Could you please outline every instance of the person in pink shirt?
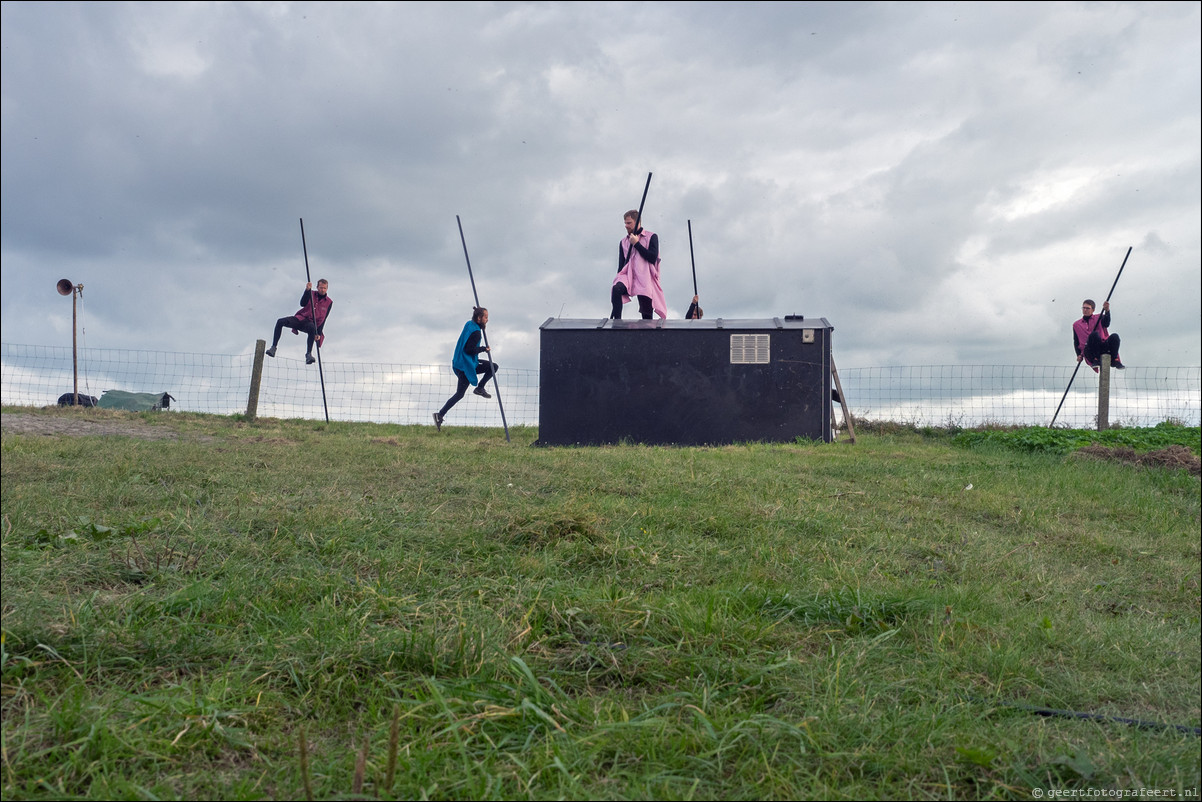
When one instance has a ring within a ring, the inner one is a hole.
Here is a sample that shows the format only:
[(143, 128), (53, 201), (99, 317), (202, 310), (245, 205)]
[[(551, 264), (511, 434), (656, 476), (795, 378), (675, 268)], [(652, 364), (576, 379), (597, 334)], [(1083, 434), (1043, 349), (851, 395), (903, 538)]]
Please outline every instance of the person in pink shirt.
[(294, 334), (304, 331), (308, 335), (305, 360), (307, 364), (313, 364), (316, 360), (312, 354), (315, 339), (319, 349), (324, 341), (323, 328), (332, 307), (332, 300), (327, 296), (328, 282), (325, 278), (318, 280), (315, 294), (311, 283), (307, 283), (300, 301), (301, 308), (294, 315), (278, 319), (274, 327), (272, 346), (264, 352), (270, 357), (275, 357), (283, 327), (291, 328)]
[(618, 272), (611, 289), (611, 319), (622, 319), (622, 305), (637, 297), (641, 319), (652, 319), (653, 313), (666, 320), (666, 304), (660, 280), (659, 236), (644, 229), (639, 223), (639, 211), (631, 210), (623, 214), (627, 235), (619, 244)]
[(1118, 334), (1107, 332), (1111, 319), (1109, 302), (1104, 302), (1101, 315), (1094, 316), (1096, 306), (1094, 300), (1086, 299), (1082, 305), (1082, 318), (1073, 323), (1073, 344), (1078, 363), (1083, 360), (1097, 372), (1102, 354), (1111, 355), (1111, 366), (1118, 369), (1126, 368), (1119, 356), (1120, 338)]

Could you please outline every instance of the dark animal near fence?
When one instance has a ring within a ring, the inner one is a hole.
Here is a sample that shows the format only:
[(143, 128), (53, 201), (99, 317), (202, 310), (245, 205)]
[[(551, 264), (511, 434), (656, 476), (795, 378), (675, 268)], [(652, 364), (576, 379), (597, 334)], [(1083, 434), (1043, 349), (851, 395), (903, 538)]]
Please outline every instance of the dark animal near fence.
[[(75, 405), (75, 392), (63, 393), (58, 399), (56, 403), (60, 406), (71, 406)], [(84, 407), (93, 407), (97, 406), (98, 402), (97, 398), (92, 396), (80, 394), (78, 396), (78, 405)]]

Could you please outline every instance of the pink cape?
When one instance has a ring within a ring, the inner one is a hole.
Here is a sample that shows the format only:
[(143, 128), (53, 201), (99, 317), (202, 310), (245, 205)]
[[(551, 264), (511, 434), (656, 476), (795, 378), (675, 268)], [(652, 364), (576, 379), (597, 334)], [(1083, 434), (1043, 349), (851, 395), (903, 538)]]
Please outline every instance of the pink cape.
[[(666, 303), (660, 281), (660, 258), (653, 264), (646, 261), (637, 251), (630, 253), (631, 248), (629, 238), (624, 238), (620, 245), (623, 254), (630, 254), (626, 263), (614, 278), (614, 284), (623, 283), (629, 293), (622, 296), (622, 303), (629, 303), (633, 296), (645, 295), (651, 298), (653, 310), (661, 319), (667, 319)], [(638, 242), (645, 247), (649, 244), (652, 233), (644, 228)]]

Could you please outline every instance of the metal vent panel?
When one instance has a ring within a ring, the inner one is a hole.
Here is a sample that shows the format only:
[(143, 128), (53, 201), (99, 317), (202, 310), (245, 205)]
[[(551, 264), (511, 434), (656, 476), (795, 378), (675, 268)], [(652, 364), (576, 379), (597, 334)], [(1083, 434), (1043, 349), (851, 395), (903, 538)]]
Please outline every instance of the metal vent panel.
[(770, 334), (731, 334), (730, 339), (730, 364), (768, 364), (770, 360)]

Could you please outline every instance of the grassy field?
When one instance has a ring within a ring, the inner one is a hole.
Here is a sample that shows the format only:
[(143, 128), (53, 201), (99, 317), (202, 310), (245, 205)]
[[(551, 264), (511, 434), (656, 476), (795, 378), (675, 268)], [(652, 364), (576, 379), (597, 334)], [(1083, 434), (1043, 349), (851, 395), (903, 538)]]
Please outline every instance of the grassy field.
[(1197, 799), (1200, 776), (1200, 482), (1187, 471), (984, 443), (971, 448), (938, 433), (865, 428), (856, 444), (756, 444), (711, 448), (538, 448), (534, 429), (490, 430), (236, 419), (200, 414), (4, 409), (50, 426), (83, 420), (112, 425), (107, 435), (17, 433), (6, 424), (2, 445), (3, 798), (747, 799), (1046, 798), (1059, 791), (1158, 789)]

